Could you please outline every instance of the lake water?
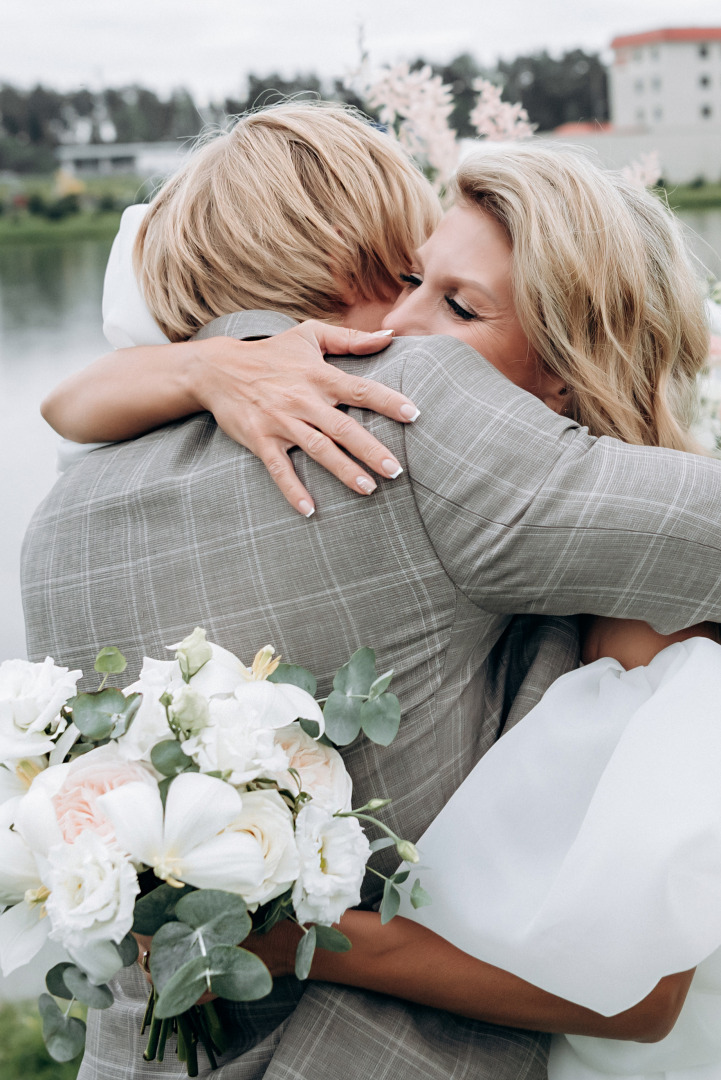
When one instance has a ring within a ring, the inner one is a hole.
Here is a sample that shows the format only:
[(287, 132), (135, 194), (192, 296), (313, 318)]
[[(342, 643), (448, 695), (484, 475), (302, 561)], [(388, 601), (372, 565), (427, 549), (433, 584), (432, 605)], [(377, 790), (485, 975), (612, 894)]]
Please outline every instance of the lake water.
[[(0, 660), (25, 654), (19, 586), (19, 554), (22, 537), (34, 509), (54, 481), (56, 437), (39, 416), (39, 404), (50, 387), (108, 350), (101, 331), (100, 305), (104, 269), (110, 244), (92, 240), (72, 243), (0, 247), (0, 460), (6, 464), (0, 471), (0, 505), (4, 522), (0, 534), (0, 594), (3, 602), (0, 623)], [(684, 214), (695, 253), (717, 279), (721, 279), (721, 209)]]

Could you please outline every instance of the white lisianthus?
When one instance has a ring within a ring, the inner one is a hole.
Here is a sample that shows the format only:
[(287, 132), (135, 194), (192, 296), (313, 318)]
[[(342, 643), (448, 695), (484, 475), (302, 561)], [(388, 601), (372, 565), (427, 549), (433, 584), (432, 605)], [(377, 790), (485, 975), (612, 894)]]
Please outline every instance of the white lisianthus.
[(296, 842), (300, 859), (300, 874), (294, 886), (292, 896), (295, 911), (300, 923), (316, 922), (329, 926), (338, 920), (346, 909), (359, 903), (361, 886), (370, 852), (370, 845), (356, 818), (335, 818), (327, 811), (310, 803), (301, 810), (296, 821)]
[(173, 694), (169, 709), (173, 721), (186, 739), (197, 734), (206, 727), (209, 721), (209, 709), (207, 699), (193, 688), (185, 684)]
[(125, 734), (118, 741), (118, 746), (122, 755), (128, 760), (150, 760), (150, 752), (157, 743), (173, 737), (169, 727), (165, 708), (160, 702), (160, 698), (166, 693), (172, 694), (180, 690), (184, 685), (178, 664), (174, 661), (159, 661), (145, 657), (139, 680), (122, 691), (127, 696), (136, 692), (142, 694), (142, 702), (133, 720)]
[[(276, 731), (275, 736), (276, 741), (288, 756), (289, 766), (299, 772), (303, 790), (312, 796), (314, 804), (332, 812), (350, 810), (352, 794), (352, 780), (338, 751), (317, 741), (303, 731), (299, 724), (295, 723)], [(295, 792), (297, 784), (288, 771), (272, 774), (281, 787)]]
[(169, 786), (164, 812), (158, 789), (137, 783), (127, 784), (99, 797), (100, 810), (111, 820), (120, 847), (135, 861), (151, 867), (157, 876), (172, 884), (182, 882), (201, 888), (221, 889), (244, 896), (261, 885), (265, 875), (263, 856), (256, 841), (248, 833), (234, 831), (230, 828), (240, 815), (242, 803), (239, 793), (229, 784), (201, 773), (182, 773)]
[(299, 868), (299, 859), (294, 836), (292, 812), (276, 790), (245, 792), (242, 796), (242, 810), (231, 826), (232, 830), (246, 834), (256, 842), (263, 858), (264, 877), (257, 887), (250, 889), (243, 894), (248, 906), (252, 909), (284, 893), (293, 883), (297, 876)]
[(212, 654), (211, 645), (207, 642), (205, 630), (197, 626), (191, 634), (187, 636), (180, 642), (167, 648), (175, 652), (177, 661), (184, 678), (188, 679), (195, 675), (211, 658)]
[(254, 710), (245, 708), (244, 703), (235, 696), (229, 698), (213, 699), (209, 702), (209, 722), (197, 735), (182, 742), (183, 751), (190, 756), (203, 772), (220, 772), (231, 784), (242, 785), (262, 775), (269, 775), (285, 769), (288, 763), (287, 756), (280, 745), (276, 744), (273, 728), (258, 724)]
[(0, 763), (49, 753), (53, 747), (55, 737), (65, 729), (66, 723), (59, 715), (62, 707), (76, 692), (76, 685), (83, 672), (57, 666), (49, 656), (43, 663), (32, 663), (22, 660), (8, 660), (0, 664)]
[(132, 926), (135, 898), (139, 891), (137, 875), (129, 858), (114, 845), (105, 841), (89, 830), (81, 833), (73, 843), (54, 845), (49, 852), (45, 883), (50, 892), (44, 905), (51, 924), (50, 938), (61, 943), (68, 953), (88, 974), (92, 981), (103, 982), (121, 967), (119, 955), (110, 942), (120, 943)]

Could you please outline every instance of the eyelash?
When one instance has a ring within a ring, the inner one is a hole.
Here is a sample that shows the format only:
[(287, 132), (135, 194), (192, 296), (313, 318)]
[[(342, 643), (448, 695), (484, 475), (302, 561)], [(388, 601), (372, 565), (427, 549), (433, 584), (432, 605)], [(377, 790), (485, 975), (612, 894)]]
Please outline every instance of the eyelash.
[[(460, 306), (452, 297), (445, 295), (444, 300), (455, 316), (465, 321), (477, 320), (478, 317), (476, 313)], [(400, 280), (411, 287), (417, 287), (422, 284), (422, 280), (417, 274), (400, 274)]]

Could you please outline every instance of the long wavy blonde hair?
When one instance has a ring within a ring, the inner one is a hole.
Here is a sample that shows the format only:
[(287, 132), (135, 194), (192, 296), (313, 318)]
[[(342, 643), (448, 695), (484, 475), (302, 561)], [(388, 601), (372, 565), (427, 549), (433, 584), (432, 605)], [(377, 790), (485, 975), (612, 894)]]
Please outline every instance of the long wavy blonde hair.
[(397, 143), (346, 106), (329, 103), (288, 103), (244, 115), (228, 130), (210, 137), (153, 199), (134, 248), (135, 267), (144, 296), (159, 326), (172, 341), (185, 340), (215, 317), (238, 310), (273, 309), (297, 318), (337, 318), (349, 296), (371, 299), (397, 295), (399, 275), (410, 267), (415, 248), (425, 240), (440, 219), (440, 204), (430, 185)]
[(616, 173), (598, 167), (581, 150), (530, 145), (496, 150), (465, 160), (456, 177), (456, 197), (484, 209), (505, 228), (513, 250), (513, 290), (518, 317), (539, 362), (562, 379), (569, 391), (567, 412), (597, 436), (610, 435), (630, 443), (702, 452), (689, 433), (696, 406), (696, 376), (706, 363), (709, 340), (701, 290), (678, 220), (658, 198)]

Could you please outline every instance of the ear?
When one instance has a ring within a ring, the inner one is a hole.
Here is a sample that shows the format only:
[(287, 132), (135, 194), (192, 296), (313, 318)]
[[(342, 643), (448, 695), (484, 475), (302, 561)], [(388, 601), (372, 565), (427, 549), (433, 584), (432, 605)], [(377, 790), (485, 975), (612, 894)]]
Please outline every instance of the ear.
[(560, 377), (550, 373), (546, 373), (542, 376), (540, 391), (538, 395), (547, 407), (561, 415), (567, 412), (573, 392)]

